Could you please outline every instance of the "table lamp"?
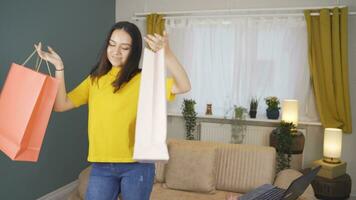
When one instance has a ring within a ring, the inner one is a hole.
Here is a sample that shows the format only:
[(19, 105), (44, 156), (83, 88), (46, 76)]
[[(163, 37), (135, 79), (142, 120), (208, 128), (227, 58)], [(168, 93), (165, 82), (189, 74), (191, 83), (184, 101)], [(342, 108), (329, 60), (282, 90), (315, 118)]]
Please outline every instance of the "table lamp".
[(282, 105), (282, 119), (283, 121), (291, 123), (292, 122), (297, 128), (298, 122), (298, 102), (297, 100), (289, 99), (285, 99), (287, 100), (283, 100)]
[(323, 154), (324, 158), (323, 161), (327, 163), (334, 164), (341, 163), (340, 159), (341, 155), (342, 137), (342, 131), (341, 129), (333, 128), (326, 128), (324, 133), (324, 137)]
[(345, 174), (346, 172), (346, 163), (340, 160), (341, 156), (342, 140), (342, 130), (337, 128), (325, 128), (324, 133), (323, 156), (324, 158), (320, 160), (314, 161), (313, 165), (315, 166), (320, 165), (322, 166), (321, 170), (319, 171), (318, 176), (325, 177), (323, 178), (333, 179), (340, 176)]

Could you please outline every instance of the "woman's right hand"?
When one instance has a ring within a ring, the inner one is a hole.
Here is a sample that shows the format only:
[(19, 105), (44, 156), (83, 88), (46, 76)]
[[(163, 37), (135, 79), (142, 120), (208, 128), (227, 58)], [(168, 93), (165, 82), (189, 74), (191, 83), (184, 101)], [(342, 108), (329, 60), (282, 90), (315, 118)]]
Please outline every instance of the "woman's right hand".
[(43, 59), (51, 63), (55, 66), (56, 70), (63, 70), (64, 68), (63, 63), (61, 58), (52, 48), (48, 46), (48, 52), (46, 52), (42, 50), (42, 46), (41, 42), (37, 45), (35, 44), (34, 46), (36, 49), (39, 56)]

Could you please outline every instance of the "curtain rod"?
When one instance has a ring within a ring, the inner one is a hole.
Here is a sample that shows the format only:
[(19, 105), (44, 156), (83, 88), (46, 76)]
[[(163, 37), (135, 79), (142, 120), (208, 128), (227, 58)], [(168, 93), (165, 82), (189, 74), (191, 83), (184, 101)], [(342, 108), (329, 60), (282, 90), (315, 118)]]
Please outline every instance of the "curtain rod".
[[(319, 10), (324, 8), (331, 9), (336, 7), (340, 8), (347, 7), (344, 5), (339, 6), (315, 7), (296, 7), (274, 8), (268, 8), (246, 9), (238, 9), (216, 10), (203, 10), (181, 11), (159, 12), (155, 12), (158, 14), (165, 15), (164, 18), (167, 19), (185, 18), (189, 18), (194, 17), (192, 18), (213, 17), (213, 18), (220, 17), (226, 17), (247, 16), (303, 16), (303, 13), (293, 13), (259, 14), (251, 14), (246, 13), (242, 14), (232, 14), (238, 12), (246, 12), (269, 11), (302, 11), (308, 9), (315, 10)], [(144, 13), (135, 13), (132, 19), (135, 20), (145, 20), (146, 16), (152, 13), (149, 12)], [(349, 15), (356, 15), (356, 12), (349, 12)], [(311, 15), (318, 15), (318, 13), (314, 13)]]
[[(166, 19), (176, 19), (195, 18), (230, 18), (242, 16), (245, 17), (279, 17), (298, 16), (304, 16), (304, 14), (300, 13), (292, 13), (290, 14), (245, 14), (227, 15), (212, 15), (188, 16), (179, 16), (165, 17), (162, 18)], [(138, 21), (146, 20), (146, 17), (133, 17), (130, 19)], [(321, 15), (318, 13), (311, 13), (312, 16), (316, 16)], [(356, 12), (350, 12), (349, 15), (356, 15)]]
[[(256, 8), (248, 9), (250, 8), (242, 9), (231, 9), (211, 10), (200, 10), (182, 11), (178, 11), (158, 12), (155, 13), (168, 16), (173, 15), (194, 14), (209, 13), (215, 13), (238, 12), (242, 12), (261, 11), (294, 11), (311, 9), (314, 10), (325, 9), (323, 8), (331, 9), (336, 7), (341, 8), (346, 7), (346, 5), (340, 5), (338, 6), (332, 6), (320, 7), (322, 6), (316, 7), (290, 7), (270, 8)], [(145, 16), (150, 14), (153, 12), (146, 12), (144, 13), (135, 13), (134, 16), (136, 17)]]

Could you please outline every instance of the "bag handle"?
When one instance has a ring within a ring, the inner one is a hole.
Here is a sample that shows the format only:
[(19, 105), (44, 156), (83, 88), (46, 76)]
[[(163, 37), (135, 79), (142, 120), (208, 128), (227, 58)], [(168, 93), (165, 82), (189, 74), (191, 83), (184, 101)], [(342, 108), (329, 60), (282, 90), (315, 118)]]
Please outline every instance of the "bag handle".
[[(39, 70), (43, 59), (41, 57), (40, 60), (38, 54), (37, 56), (36, 63), (34, 69), (38, 72)], [(24, 66), (33, 56), (36, 52), (36, 48), (31, 54), (31, 55), (27, 57), (27, 58), (23, 63), (22, 65)], [(51, 76), (52, 76), (49, 65), (47, 60), (45, 60), (50, 77)]]

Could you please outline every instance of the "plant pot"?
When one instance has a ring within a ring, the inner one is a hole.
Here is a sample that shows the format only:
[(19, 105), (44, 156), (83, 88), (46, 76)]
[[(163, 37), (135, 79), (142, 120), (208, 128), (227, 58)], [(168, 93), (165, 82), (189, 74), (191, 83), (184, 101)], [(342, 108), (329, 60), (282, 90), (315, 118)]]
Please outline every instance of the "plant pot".
[(292, 143), (291, 150), (292, 154), (302, 154), (303, 152), (305, 140), (304, 134), (300, 133), (301, 134), (295, 135), (292, 136), (293, 140), (292, 138)]
[(256, 118), (257, 110), (250, 110), (249, 113), (250, 118)]
[[(291, 150), (291, 154), (299, 154), (303, 153), (304, 146), (305, 140), (305, 139), (304, 135), (300, 132), (297, 133), (299, 134), (293, 135), (292, 136), (292, 141)], [(276, 148), (277, 144), (276, 134), (276, 130), (273, 130), (271, 134), (270, 135), (270, 146)], [(286, 154), (289, 152), (281, 152)]]
[(266, 110), (267, 118), (270, 119), (278, 119), (279, 117), (279, 109), (268, 109)]

